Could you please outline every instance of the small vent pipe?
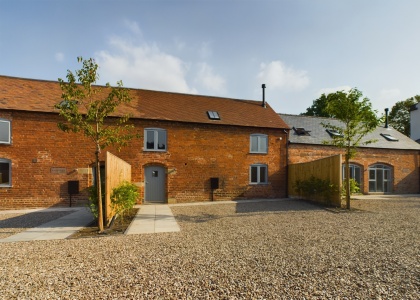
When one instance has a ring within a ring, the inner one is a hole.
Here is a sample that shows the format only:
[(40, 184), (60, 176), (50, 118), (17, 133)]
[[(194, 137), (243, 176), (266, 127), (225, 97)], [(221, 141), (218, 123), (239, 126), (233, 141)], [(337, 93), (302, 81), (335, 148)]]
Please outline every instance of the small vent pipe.
[(264, 84), (262, 84), (262, 107), (266, 108), (265, 97), (265, 91), (266, 85)]
[(388, 125), (388, 116), (389, 108), (385, 108), (385, 128), (386, 128), (390, 127)]

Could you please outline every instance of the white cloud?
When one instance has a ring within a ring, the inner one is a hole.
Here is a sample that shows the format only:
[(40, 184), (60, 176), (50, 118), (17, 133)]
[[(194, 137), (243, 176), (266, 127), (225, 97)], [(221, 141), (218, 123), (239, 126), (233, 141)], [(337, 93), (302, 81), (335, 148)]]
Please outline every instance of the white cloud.
[(302, 90), (307, 87), (310, 81), (306, 71), (296, 70), (291, 67), (287, 67), (283, 62), (279, 61), (273, 61), (267, 64), (263, 63), (260, 66), (260, 71), (256, 78), (262, 83), (264, 83), (271, 88), (275, 89), (288, 90)]
[(64, 55), (62, 52), (57, 52), (55, 55), (55, 60), (59, 62), (62, 62), (63, 61), (65, 56)]
[(141, 45), (135, 45), (125, 40), (118, 38), (112, 38), (110, 41), (112, 52), (105, 50), (96, 53), (96, 59), (100, 67), (101, 81), (108, 82), (112, 84), (119, 80), (123, 81), (124, 85), (129, 87), (161, 90), (187, 93), (196, 93), (197, 91), (189, 86), (185, 78), (188, 71), (188, 65), (179, 58), (161, 51), (156, 45), (143, 44)]
[(199, 67), (198, 73), (196, 78), (196, 82), (205, 88), (210, 91), (221, 93), (225, 93), (226, 89), (226, 82), (224, 78), (216, 74), (214, 74), (213, 68), (206, 63), (201, 63), (197, 66)]
[(320, 90), (319, 91), (317, 97), (322, 95), (323, 94), (327, 95), (331, 93), (334, 93), (338, 91), (342, 91), (347, 92), (351, 90), (352, 88), (349, 86), (339, 86), (337, 87), (328, 88), (324, 88)]
[(124, 20), (124, 24), (130, 31), (136, 35), (142, 35), (142, 32), (137, 22), (128, 20), (126, 20), (128, 19)]

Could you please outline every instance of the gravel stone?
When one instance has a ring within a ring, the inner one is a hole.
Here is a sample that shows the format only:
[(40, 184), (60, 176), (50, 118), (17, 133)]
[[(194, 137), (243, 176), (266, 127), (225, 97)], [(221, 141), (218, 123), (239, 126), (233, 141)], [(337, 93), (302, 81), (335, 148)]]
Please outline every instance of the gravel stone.
[(358, 210), (342, 213), (335, 213), (305, 202), (294, 200), (271, 202), (239, 203), (192, 206), (171, 206), (172, 210), (181, 228), (180, 232), (78, 239), (6, 243), (1, 245), (0, 266), (0, 299), (282, 299), (420, 299), (420, 197), (382, 200), (354, 200), (351, 205)]

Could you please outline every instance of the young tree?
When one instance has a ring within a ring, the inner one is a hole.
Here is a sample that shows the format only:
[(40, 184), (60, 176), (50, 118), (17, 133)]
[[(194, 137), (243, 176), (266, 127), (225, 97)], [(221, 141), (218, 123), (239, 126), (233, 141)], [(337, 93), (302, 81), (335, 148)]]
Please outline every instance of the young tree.
[(326, 110), (328, 98), (328, 96), (324, 94), (322, 94), (319, 99), (314, 100), (312, 105), (308, 108), (307, 108), (305, 113), (301, 113), (301, 115), (309, 116), (326, 117), (331, 117), (331, 116)]
[(98, 226), (100, 233), (104, 229), (102, 201), (102, 194), (100, 172), (100, 164), (99, 157), (101, 150), (111, 145), (115, 145), (119, 148), (126, 145), (130, 139), (136, 135), (132, 133), (133, 126), (125, 123), (130, 119), (128, 115), (119, 116), (112, 119), (108, 118), (116, 109), (120, 104), (130, 102), (131, 98), (127, 89), (123, 88), (122, 81), (117, 82), (117, 87), (111, 87), (108, 82), (105, 87), (93, 86), (99, 78), (98, 72), (98, 66), (92, 58), (85, 60), (81, 57), (77, 57), (78, 62), (83, 64), (82, 68), (74, 73), (68, 70), (66, 78), (68, 82), (58, 78), (62, 92), (62, 101), (54, 106), (59, 110), (59, 115), (63, 117), (66, 121), (58, 123), (58, 127), (65, 132), (81, 132), (92, 141), (95, 146), (96, 186), (98, 205)]
[(372, 143), (376, 140), (361, 141), (365, 136), (379, 125), (379, 119), (376, 115), (376, 111), (372, 110), (370, 102), (368, 98), (361, 99), (363, 93), (354, 88), (347, 93), (343, 91), (339, 91), (328, 95), (327, 100), (326, 112), (336, 119), (340, 120), (342, 125), (332, 125), (330, 122), (321, 124), (327, 129), (334, 130), (339, 133), (330, 141), (325, 141), (324, 143), (336, 146), (345, 149), (345, 173), (346, 207), (350, 210), (350, 177), (349, 160), (355, 156), (358, 146)]
[(410, 108), (416, 103), (420, 102), (420, 96), (418, 95), (411, 98), (401, 101), (397, 102), (392, 108), (389, 115), (389, 124), (394, 128), (407, 136), (410, 136)]

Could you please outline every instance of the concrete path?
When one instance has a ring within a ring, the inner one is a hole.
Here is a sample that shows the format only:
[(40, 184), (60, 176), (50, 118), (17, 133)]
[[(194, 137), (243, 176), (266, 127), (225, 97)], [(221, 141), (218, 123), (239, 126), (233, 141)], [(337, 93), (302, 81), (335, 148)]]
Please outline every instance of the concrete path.
[[(94, 220), (88, 208), (84, 207), (73, 207), (71, 208), (57, 208), (22, 210), (18, 210), (0, 211), (0, 213), (28, 213), (36, 211), (41, 211), (49, 210), (53, 211), (74, 210), (74, 212), (65, 216), (38, 226), (0, 240), (0, 243), (26, 241), (64, 239), (81, 229), (89, 225)], [(209, 205), (229, 203), (241, 203), (267, 201), (279, 201), (279, 199), (258, 199), (254, 200), (228, 201), (203, 202), (179, 204), (151, 204), (135, 205), (139, 210), (133, 221), (124, 233), (128, 235), (168, 232), (179, 232), (180, 228), (174, 217), (170, 208), (172, 206)]]
[(137, 214), (132, 222), (125, 232), (126, 235), (135, 234), (160, 233), (163, 232), (177, 232), (181, 230), (177, 223), (175, 219), (169, 206), (164, 204), (154, 205), (146, 204), (141, 206)]
[(11, 242), (27, 241), (42, 240), (47, 240), (64, 239), (81, 229), (89, 225), (93, 221), (93, 217), (91, 213), (88, 208), (82, 207), (75, 207), (71, 209), (76, 211), (63, 217), (57, 219), (43, 224), (37, 227), (31, 228), (27, 230), (0, 240), (0, 243)]

